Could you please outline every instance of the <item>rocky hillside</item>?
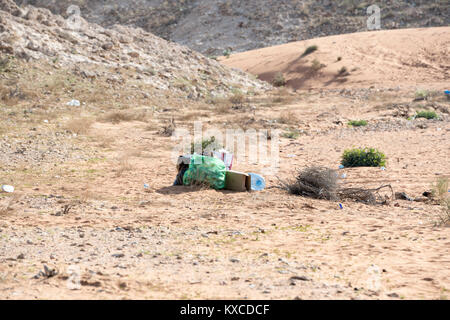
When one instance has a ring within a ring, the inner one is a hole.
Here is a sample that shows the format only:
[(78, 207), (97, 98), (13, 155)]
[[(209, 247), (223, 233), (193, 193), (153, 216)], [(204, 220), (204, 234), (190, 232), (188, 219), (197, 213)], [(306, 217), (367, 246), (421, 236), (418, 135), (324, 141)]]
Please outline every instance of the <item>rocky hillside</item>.
[[(363, 31), (367, 31), (367, 7), (371, 5), (372, 1), (348, 0), (343, 1), (321, 0), (184, 0), (116, 0), (112, 1), (96, 0), (14, 0), (19, 4), (27, 3), (47, 8), (66, 17), (70, 14), (66, 11), (70, 5), (78, 5), (81, 10), (81, 16), (90, 21), (106, 26), (118, 24), (137, 26), (164, 38), (186, 45), (192, 49), (208, 55), (221, 55), (226, 50), (243, 51), (322, 36)], [(380, 0), (375, 3), (381, 7), (381, 29), (413, 28), (450, 25), (450, 8), (448, 0), (437, 0), (433, 1), (423, 0)]]
[(88, 78), (94, 78), (101, 75), (108, 77), (114, 82), (121, 82), (120, 72), (114, 72), (121, 68), (134, 71), (135, 77), (143, 83), (152, 84), (156, 89), (186, 92), (186, 96), (197, 98), (216, 94), (222, 94), (235, 88), (257, 90), (267, 88), (267, 84), (254, 79), (239, 71), (230, 69), (186, 47), (169, 42), (141, 29), (116, 25), (107, 30), (99, 25), (86, 22), (83, 18), (75, 19), (68, 19), (58, 15), (54, 15), (47, 9), (30, 6), (20, 8), (11, 0), (0, 0), (0, 53), (11, 55), (28, 60), (45, 59), (54, 63), (56, 68), (70, 68)]

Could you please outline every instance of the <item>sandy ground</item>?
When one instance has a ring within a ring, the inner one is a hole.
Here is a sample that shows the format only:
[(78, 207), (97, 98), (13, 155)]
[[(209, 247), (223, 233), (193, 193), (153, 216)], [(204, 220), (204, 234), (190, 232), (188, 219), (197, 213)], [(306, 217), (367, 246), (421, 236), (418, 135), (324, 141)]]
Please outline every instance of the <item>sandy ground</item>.
[[(235, 67), (259, 76), (259, 78), (270, 82), (279, 71), (284, 75), (288, 85), (296, 89), (351, 87), (357, 87), (361, 88), (376, 85), (386, 87), (399, 86), (415, 83), (431, 86), (447, 81), (450, 76), (450, 65), (447, 58), (450, 54), (450, 27), (392, 30), (384, 30), (373, 32), (366, 32), (326, 37), (290, 43), (278, 46), (260, 49), (232, 55), (228, 58), (222, 57), (221, 62), (228, 66)], [(318, 50), (309, 55), (302, 57), (302, 53), (309, 47), (316, 45)], [(314, 60), (323, 67), (315, 72), (311, 67)], [(349, 74), (345, 76), (337, 75), (344, 66)]]
[[(448, 299), (450, 287), (450, 228), (437, 225), (442, 208), (433, 201), (392, 200), (384, 205), (371, 206), (351, 201), (336, 202), (310, 199), (289, 194), (278, 187), (280, 182), (275, 175), (266, 175), (267, 187), (263, 192), (243, 193), (171, 186), (177, 172), (171, 160), (173, 148), (178, 142), (148, 129), (146, 122), (124, 121), (117, 124), (95, 121), (87, 134), (70, 139), (88, 159), (55, 162), (50, 169), (39, 163), (25, 169), (3, 170), (2, 177), (17, 188), (14, 194), (0, 194), (1, 206), (11, 205), (9, 210), (2, 210), (0, 222), (0, 298), (5, 299), (436, 299)], [(437, 70), (430, 66), (427, 73), (410, 72), (411, 80), (399, 88), (393, 78), (385, 82), (376, 75), (368, 76), (366, 86), (351, 76), (346, 84), (333, 84), (338, 90), (282, 91), (272, 96), (249, 98), (242, 109), (223, 114), (210, 111), (196, 117), (208, 125), (223, 129), (238, 121), (244, 127), (268, 128), (275, 124), (283, 131), (294, 129), (301, 133), (297, 139), (280, 138), (280, 164), (277, 176), (284, 180), (293, 178), (297, 169), (312, 165), (321, 165), (337, 169), (344, 149), (355, 147), (376, 147), (387, 155), (386, 171), (376, 168), (352, 168), (338, 171), (347, 175), (342, 185), (371, 188), (390, 183), (395, 192), (405, 192), (413, 198), (419, 198), (440, 177), (449, 177), (450, 136), (449, 103), (440, 91), (446, 85), (441, 77), (449, 69), (443, 65)], [(437, 110), (441, 120), (408, 120), (402, 111), (413, 112), (425, 108)], [(412, 102), (417, 88), (424, 86), (435, 89), (428, 101)], [(234, 170), (265, 173), (260, 164), (250, 164), (242, 157)], [(349, 119), (366, 119), (370, 123), (367, 127), (353, 128), (346, 125)], [(443, 35), (448, 28), (424, 30), (420, 34)], [(51, 123), (34, 128), (44, 135), (52, 127)], [(368, 58), (362, 72), (371, 73), (372, 59)], [(251, 54), (245, 53), (229, 58), (230, 63)], [(338, 38), (317, 39), (320, 51), (323, 42)], [(44, 265), (56, 272), (45, 274)], [(440, 55), (433, 66), (444, 63)], [(192, 129), (192, 119), (182, 124)], [(345, 40), (341, 46), (353, 47)], [(107, 146), (98, 147), (99, 139)], [(371, 37), (370, 33), (354, 36)], [(385, 77), (394, 77), (392, 70)], [(350, 57), (342, 53), (344, 61)]]

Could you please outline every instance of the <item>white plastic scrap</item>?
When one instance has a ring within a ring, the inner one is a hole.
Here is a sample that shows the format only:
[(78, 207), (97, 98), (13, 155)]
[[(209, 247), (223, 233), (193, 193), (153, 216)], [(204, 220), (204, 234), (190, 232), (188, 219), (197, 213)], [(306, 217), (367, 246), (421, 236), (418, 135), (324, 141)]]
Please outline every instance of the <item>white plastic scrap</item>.
[(67, 103), (67, 106), (73, 106), (77, 107), (80, 106), (80, 101), (78, 100), (73, 99), (72, 101), (71, 99), (71, 101)]
[(14, 192), (14, 187), (9, 185), (3, 185), (2, 184), (1, 189), (3, 192), (12, 193)]

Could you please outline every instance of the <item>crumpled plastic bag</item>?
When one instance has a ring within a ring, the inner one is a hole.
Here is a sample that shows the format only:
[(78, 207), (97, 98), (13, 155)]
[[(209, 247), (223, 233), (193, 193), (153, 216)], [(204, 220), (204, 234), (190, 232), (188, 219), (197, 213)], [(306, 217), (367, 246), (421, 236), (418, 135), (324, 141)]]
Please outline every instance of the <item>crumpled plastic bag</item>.
[(215, 189), (225, 189), (226, 168), (224, 163), (221, 159), (194, 154), (191, 158), (189, 169), (185, 173), (183, 177), (183, 185), (206, 184)]

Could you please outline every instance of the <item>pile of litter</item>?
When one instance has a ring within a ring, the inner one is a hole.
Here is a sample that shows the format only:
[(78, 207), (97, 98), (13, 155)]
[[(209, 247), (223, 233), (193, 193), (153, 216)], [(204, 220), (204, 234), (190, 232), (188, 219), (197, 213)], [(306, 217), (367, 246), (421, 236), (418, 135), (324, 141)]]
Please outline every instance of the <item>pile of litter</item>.
[(228, 190), (241, 192), (246, 191), (262, 191), (265, 187), (265, 180), (261, 175), (254, 173), (246, 173), (231, 170), (234, 156), (224, 149), (211, 151), (207, 155), (191, 154), (178, 157), (177, 168), (178, 173), (173, 185), (176, 186), (183, 185), (187, 186), (194, 185), (198, 185), (219, 190)]

